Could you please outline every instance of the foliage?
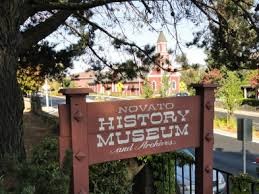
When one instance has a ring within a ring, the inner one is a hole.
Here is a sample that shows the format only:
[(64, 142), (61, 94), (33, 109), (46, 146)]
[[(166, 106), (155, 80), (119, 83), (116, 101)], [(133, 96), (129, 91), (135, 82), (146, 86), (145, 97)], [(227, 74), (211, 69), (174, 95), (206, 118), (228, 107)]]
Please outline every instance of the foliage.
[(195, 93), (194, 89), (192, 88), (192, 84), (200, 83), (204, 74), (204, 70), (199, 68), (198, 69), (190, 67), (190, 68), (181, 72), (181, 81), (185, 83), (187, 87), (188, 91), (188, 93), (193, 94)]
[(47, 41), (34, 46), (29, 50), (19, 57), (19, 64), (17, 72), (17, 78), (23, 92), (28, 93), (39, 91), (39, 89), (43, 84), (45, 77), (49, 79), (61, 80), (65, 73), (67, 68), (72, 66), (72, 61), (71, 63), (72, 55), (71, 51), (66, 50), (62, 50), (58, 51), (54, 50), (54, 46), (50, 45)]
[(222, 75), (219, 69), (213, 69), (205, 73), (204, 78), (203, 76), (202, 82), (206, 84), (219, 84), (219, 83), (221, 80), (223, 76)]
[(221, 80), (220, 84), (221, 86), (217, 92), (224, 106), (227, 110), (227, 119), (229, 120), (231, 116), (232, 116), (235, 109), (241, 104), (242, 100), (241, 82), (239, 78), (237, 76), (235, 72), (232, 72), (228, 71), (226, 76), (225, 78)]
[(90, 167), (90, 193), (93, 194), (108, 194), (121, 193), (130, 194), (131, 192), (131, 183), (128, 179), (127, 162), (122, 160), (118, 161), (108, 162), (105, 163), (94, 165)]
[[(155, 193), (159, 193), (170, 194), (170, 192), (174, 192), (175, 188), (175, 179), (176, 181), (174, 174), (175, 176), (175, 160), (172, 159), (169, 155), (170, 154), (163, 154), (159, 156), (153, 156), (152, 158), (152, 162), (149, 162), (149, 166), (150, 166), (153, 172), (154, 183), (155, 189)], [(171, 191), (169, 191), (169, 188), (171, 188)]]
[(65, 89), (66, 88), (70, 87), (72, 81), (71, 80), (71, 79), (65, 77), (62, 81), (62, 85)]
[[(33, 148), (32, 155), (29, 161), (21, 163), (13, 158), (7, 158), (3, 161), (0, 162), (1, 166), (0, 187), (0, 194), (44, 194), (48, 193), (63, 194), (68, 194), (69, 192), (71, 171), (72, 167), (72, 155), (71, 151), (67, 151), (62, 167), (60, 169), (58, 154), (57, 138), (46, 138), (38, 145)], [(99, 194), (130, 193), (131, 187), (131, 182), (128, 180), (127, 161), (116, 161), (90, 166), (90, 193)], [(4, 183), (13, 180), (8, 177), (14, 177), (14, 184), (8, 187)]]
[(236, 130), (237, 128), (237, 122), (235, 118), (231, 118), (228, 120), (225, 118), (215, 118), (214, 121), (214, 128), (229, 130)]
[(243, 99), (242, 101), (242, 105), (247, 105), (255, 107), (258, 107), (259, 105), (259, 100), (255, 99)]
[(258, 74), (258, 70), (239, 70), (238, 73), (242, 81), (242, 85), (251, 85), (250, 80), (255, 76)]
[(217, 0), (216, 7), (218, 11), (217, 16), (221, 25), (212, 24), (209, 26), (210, 32), (210, 40), (203, 42), (208, 51), (208, 57), (207, 62), (211, 68), (220, 68), (223, 66), (227, 67), (229, 70), (248, 69), (256, 69), (258, 61), (258, 45), (259, 41), (258, 36), (258, 28), (252, 28), (250, 22), (254, 19), (251, 17), (251, 21), (245, 20), (247, 19), (242, 16), (249, 17), (249, 13), (254, 2), (253, 0), (238, 1), (239, 3), (229, 0)]
[(250, 85), (254, 88), (258, 88), (259, 86), (259, 74), (257, 74), (253, 76), (250, 80)]
[(149, 83), (146, 79), (143, 84), (142, 90), (143, 88), (143, 94), (144, 98), (151, 98), (153, 96), (154, 92), (150, 83), (150, 81)]
[(164, 73), (162, 77), (161, 86), (159, 93), (160, 93), (160, 97), (165, 97), (169, 95), (169, 90), (171, 85), (170, 84), (170, 78), (167, 73)]
[(180, 92), (186, 92), (187, 90), (187, 85), (182, 81), (180, 81)]
[(13, 170), (7, 169), (9, 170), (3, 172), (3, 177), (6, 182), (10, 182), (10, 177), (12, 177), (14, 184), (10, 187), (5, 187), (7, 193), (37, 194), (55, 193), (60, 194), (68, 194), (69, 192), (70, 175), (71, 171), (71, 154), (67, 154), (64, 164), (70, 163), (69, 165), (63, 165), (63, 168), (61, 170), (58, 160), (58, 147), (56, 138), (46, 138), (38, 145), (33, 149), (31, 158), (27, 161), (24, 161), (21, 163), (14, 158), (6, 162), (6, 167), (7, 166)]
[(44, 77), (39, 76), (40, 67), (38, 66), (34, 68), (29, 66), (29, 67), (18, 69), (17, 74), (18, 83), (19, 83), (21, 88), (24, 93), (29, 94), (40, 90), (38, 89), (43, 85), (44, 81)]
[(185, 152), (177, 151), (179, 152), (161, 153), (163, 154), (150, 155), (138, 158), (139, 162), (149, 166), (151, 169), (153, 173), (154, 184), (156, 193), (161, 193), (170, 194), (169, 192), (169, 188), (171, 188), (171, 192), (174, 192), (175, 186), (175, 176), (174, 178), (175, 172), (175, 162), (177, 158), (179, 166), (189, 163), (194, 163), (194, 159), (189, 155), (188, 156)]
[[(65, 193), (63, 194), (69, 193), (70, 173), (70, 169), (61, 169), (59, 165), (58, 154), (58, 149), (57, 140), (54, 138), (46, 138), (38, 145), (33, 149), (32, 156), (29, 163), (24, 163), (20, 168), (18, 176), (18, 180), (22, 180), (21, 185), (27, 185), (35, 188), (35, 193), (39, 194), (48, 193)], [(66, 172), (67, 174), (63, 173)], [(70, 168), (72, 167), (67, 167)], [(19, 188), (22, 189), (24, 188)]]
[(181, 65), (182, 69), (186, 70), (187, 69), (190, 67), (188, 60), (185, 54), (181, 54), (183, 55), (177, 55), (175, 61)]
[[(231, 180), (232, 184), (231, 188), (231, 192), (241, 194), (251, 194), (252, 192), (251, 188), (251, 184), (256, 182), (256, 180), (252, 177), (247, 174), (242, 174), (242, 173), (236, 176), (231, 176)], [(258, 180), (257, 183), (259, 183)]]
[(51, 80), (49, 84), (50, 86), (50, 94), (53, 95), (58, 95), (59, 94), (58, 91), (59, 91), (61, 87), (61, 83), (60, 82), (55, 80)]

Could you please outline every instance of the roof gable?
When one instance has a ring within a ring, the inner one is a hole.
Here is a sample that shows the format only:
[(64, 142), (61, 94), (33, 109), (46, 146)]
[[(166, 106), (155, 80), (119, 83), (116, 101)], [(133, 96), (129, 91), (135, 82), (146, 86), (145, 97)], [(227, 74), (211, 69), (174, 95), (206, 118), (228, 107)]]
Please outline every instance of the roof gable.
[(167, 42), (167, 41), (163, 32), (161, 31), (158, 38), (157, 43), (163, 42)]

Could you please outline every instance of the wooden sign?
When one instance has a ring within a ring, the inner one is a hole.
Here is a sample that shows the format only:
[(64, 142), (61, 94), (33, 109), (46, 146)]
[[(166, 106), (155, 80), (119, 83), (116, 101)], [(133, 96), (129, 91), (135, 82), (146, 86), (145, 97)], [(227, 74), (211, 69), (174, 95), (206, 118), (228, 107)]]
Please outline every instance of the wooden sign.
[(160, 98), (150, 99), (86, 103), (85, 96), (92, 90), (83, 88), (77, 89), (66, 89), (61, 91), (66, 97), (67, 104), (59, 106), (60, 128), (59, 144), (60, 156), (61, 165), (65, 154), (66, 149), (72, 149), (73, 153), (73, 194), (89, 193), (89, 178), (88, 167), (93, 164), (115, 160), (173, 151), (189, 147), (196, 148), (196, 191), (200, 194), (212, 194), (212, 170), (213, 126), (214, 104), (214, 85), (196, 85), (198, 96)]
[[(123, 159), (152, 154), (173, 151), (181, 148), (194, 147), (199, 147), (199, 127), (200, 115), (196, 113), (200, 111), (200, 99), (199, 95), (194, 97), (178, 98), (163, 98), (144, 100), (128, 100), (124, 101), (91, 103), (87, 105), (88, 120), (86, 129), (88, 132), (89, 162), (91, 164), (107, 161)], [(189, 103), (185, 103), (188, 99)]]

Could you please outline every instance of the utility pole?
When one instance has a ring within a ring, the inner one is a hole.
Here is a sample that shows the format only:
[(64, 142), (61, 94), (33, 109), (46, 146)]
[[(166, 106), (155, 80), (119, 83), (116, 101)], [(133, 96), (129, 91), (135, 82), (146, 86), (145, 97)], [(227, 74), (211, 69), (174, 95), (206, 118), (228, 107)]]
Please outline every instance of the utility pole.
[(246, 142), (249, 141), (251, 142), (252, 140), (252, 120), (247, 118), (238, 118), (237, 121), (237, 139), (241, 141), (242, 141), (242, 145), (243, 161), (243, 172), (245, 175), (246, 171)]
[(246, 140), (245, 138), (242, 142), (242, 146), (243, 158), (243, 173), (246, 174)]
[(45, 93), (46, 103), (47, 111), (49, 108), (49, 102), (48, 91), (49, 87), (48, 83), (47, 78), (45, 78), (45, 82), (43, 86), (44, 91)]

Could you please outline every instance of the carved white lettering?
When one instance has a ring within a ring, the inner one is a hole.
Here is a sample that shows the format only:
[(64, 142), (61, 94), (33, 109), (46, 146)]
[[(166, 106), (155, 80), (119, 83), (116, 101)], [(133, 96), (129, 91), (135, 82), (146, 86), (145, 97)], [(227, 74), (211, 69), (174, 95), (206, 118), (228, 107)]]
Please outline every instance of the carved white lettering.
[(175, 125), (174, 127), (176, 131), (175, 136), (186, 135), (190, 134), (188, 132), (188, 126), (190, 125), (186, 124), (185, 124), (182, 130), (181, 129), (179, 126), (180, 125)]
[(108, 120), (110, 121), (104, 122), (105, 119), (103, 118), (99, 118), (98, 120), (100, 124), (99, 129), (99, 131), (104, 131), (105, 130), (104, 125), (108, 125), (109, 127), (108, 128), (109, 130), (113, 130), (114, 129), (113, 122), (114, 118), (112, 117), (108, 117)]
[(97, 134), (98, 144), (97, 142), (97, 147), (101, 147), (109, 145), (110, 146), (114, 145), (113, 136), (115, 135), (112, 133), (110, 133), (107, 139), (106, 138), (106, 142), (100, 134)]

